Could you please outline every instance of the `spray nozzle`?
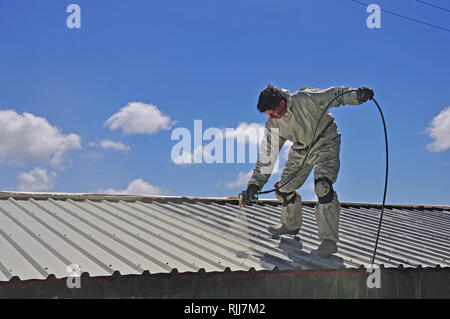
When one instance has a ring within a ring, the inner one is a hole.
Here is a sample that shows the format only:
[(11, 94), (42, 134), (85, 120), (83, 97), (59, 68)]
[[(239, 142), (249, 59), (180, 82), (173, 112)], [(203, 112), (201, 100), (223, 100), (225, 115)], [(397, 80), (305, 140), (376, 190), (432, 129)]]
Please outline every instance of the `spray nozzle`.
[(258, 200), (258, 198), (256, 194), (248, 191), (249, 190), (244, 190), (238, 195), (239, 199), (239, 207), (242, 207), (246, 205), (247, 204), (256, 203)]

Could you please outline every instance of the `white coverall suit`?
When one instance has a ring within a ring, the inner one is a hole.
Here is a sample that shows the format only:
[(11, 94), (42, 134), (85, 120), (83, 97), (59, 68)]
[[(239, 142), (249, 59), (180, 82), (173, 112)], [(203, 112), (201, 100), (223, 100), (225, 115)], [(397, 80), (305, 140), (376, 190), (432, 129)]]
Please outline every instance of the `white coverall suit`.
[[(316, 133), (315, 141), (312, 141), (314, 130), (324, 109), (334, 97), (346, 91), (355, 89), (349, 87), (333, 87), (326, 89), (317, 89), (309, 88), (301, 89), (291, 95), (288, 90), (281, 90), (287, 105), (287, 112), (279, 119), (268, 119), (266, 123), (266, 133), (261, 145), (258, 159), (248, 184), (254, 184), (262, 188), (269, 178), (271, 174), (280, 150), (287, 140), (293, 142), (280, 181), (280, 185), (284, 184), (299, 168), (305, 156), (308, 146), (312, 142), (312, 146), (307, 160), (299, 173), (286, 185), (278, 190), (282, 193), (291, 193), (291, 199), (290, 203), (282, 207), (281, 222), (289, 231), (300, 229), (302, 222), (302, 200), (296, 189), (302, 186), (314, 167), (315, 191), (319, 199), (324, 195), (324, 189), (318, 181), (325, 178), (332, 184), (336, 182), (340, 166), (339, 154), (340, 150), (341, 137), (332, 115), (328, 111), (323, 117)], [(318, 235), (321, 240), (329, 239), (335, 242), (339, 240), (338, 232), (340, 207), (337, 195), (330, 185), (331, 191), (325, 204), (318, 202), (315, 208), (315, 215), (319, 230)], [(336, 99), (329, 107), (336, 107), (347, 104), (354, 105), (359, 105), (356, 92), (352, 92), (343, 95)], [(274, 138), (278, 138), (278, 148), (271, 143)], [(263, 156), (263, 152), (269, 156), (270, 160)], [(283, 199), (277, 191), (277, 199)]]

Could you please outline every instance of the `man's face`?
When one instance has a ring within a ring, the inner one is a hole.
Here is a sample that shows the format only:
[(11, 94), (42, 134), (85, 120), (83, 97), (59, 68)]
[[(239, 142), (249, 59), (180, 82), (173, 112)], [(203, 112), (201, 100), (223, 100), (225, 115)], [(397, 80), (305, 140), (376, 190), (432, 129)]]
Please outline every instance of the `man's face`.
[(270, 119), (280, 119), (284, 114), (287, 110), (287, 108), (286, 104), (284, 100), (282, 100), (277, 108), (270, 110), (265, 111), (264, 113), (268, 115)]

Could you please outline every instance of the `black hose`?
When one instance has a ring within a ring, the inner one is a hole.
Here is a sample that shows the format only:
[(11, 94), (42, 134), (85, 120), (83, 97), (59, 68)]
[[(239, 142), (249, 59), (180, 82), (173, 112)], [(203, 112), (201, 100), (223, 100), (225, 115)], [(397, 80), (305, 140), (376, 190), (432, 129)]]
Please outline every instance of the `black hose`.
[[(383, 199), (380, 218), (377, 233), (374, 250), (372, 257), (371, 264), (374, 264), (381, 228), (384, 211), (386, 196), (387, 192), (388, 178), (388, 146), (387, 131), (384, 116), (380, 107), (377, 101), (373, 98), (371, 99), (376, 105), (380, 113), (384, 129), (385, 141), (386, 157), (385, 181)], [(311, 142), (308, 147), (307, 151), (303, 160), (299, 168), (289, 177), (287, 181), (277, 187), (267, 191), (260, 191), (255, 195), (260, 195), (269, 193), (274, 192), (278, 190), (286, 185), (293, 180), (301, 170), (307, 158), (314, 143), (316, 134), (321, 121), (326, 112), (328, 112), (330, 106), (336, 99), (345, 94), (357, 91), (358, 90), (349, 90), (337, 95), (329, 102), (327, 106), (323, 111), (319, 119), (315, 129), (313, 135)]]
[(388, 179), (388, 158), (389, 160), (388, 146), (387, 131), (384, 117), (381, 109), (379, 105), (375, 99), (373, 99), (374, 103), (376, 104), (379, 111), (383, 123), (385, 138), (386, 160), (385, 177), (385, 181), (383, 199), (380, 218), (375, 245), (371, 263), (373, 265), (375, 260), (377, 247), (378, 245), (379, 238), (382, 222), (384, 210), (387, 191)]

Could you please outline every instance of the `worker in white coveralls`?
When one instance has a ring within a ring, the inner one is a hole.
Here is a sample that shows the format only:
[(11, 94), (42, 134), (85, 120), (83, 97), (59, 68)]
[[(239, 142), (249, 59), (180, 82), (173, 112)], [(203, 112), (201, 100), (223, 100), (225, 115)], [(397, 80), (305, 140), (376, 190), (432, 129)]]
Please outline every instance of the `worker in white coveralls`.
[[(281, 225), (269, 225), (268, 230), (272, 235), (298, 234), (302, 223), (302, 198), (295, 190), (302, 186), (314, 167), (314, 174), (315, 192), (318, 198), (318, 202), (315, 208), (315, 215), (318, 226), (318, 235), (321, 241), (319, 248), (312, 253), (324, 258), (328, 258), (337, 251), (340, 205), (337, 195), (332, 186), (336, 181), (340, 167), (339, 155), (340, 151), (341, 137), (333, 117), (329, 112), (324, 115), (313, 139), (313, 134), (317, 124), (324, 110), (333, 98), (344, 92), (355, 89), (348, 87), (333, 87), (326, 89), (302, 88), (292, 94), (287, 90), (277, 88), (270, 85), (260, 93), (257, 106), (258, 110), (269, 115), (266, 124), (265, 136), (261, 145), (258, 159), (248, 184), (247, 190), (243, 192), (243, 202), (250, 202), (257, 192), (261, 190), (271, 175), (276, 159), (282, 147), (287, 140), (293, 142), (280, 180), (275, 186), (284, 184), (299, 168), (311, 143), (311, 149), (307, 159), (300, 171), (290, 182), (276, 191), (276, 197), (282, 202)], [(342, 95), (333, 101), (329, 107), (338, 107), (342, 105), (359, 105), (374, 97), (374, 93), (369, 87), (362, 87), (353, 92)], [(267, 156), (270, 152), (271, 160), (267, 161)], [(271, 144), (278, 144), (275, 149)]]

